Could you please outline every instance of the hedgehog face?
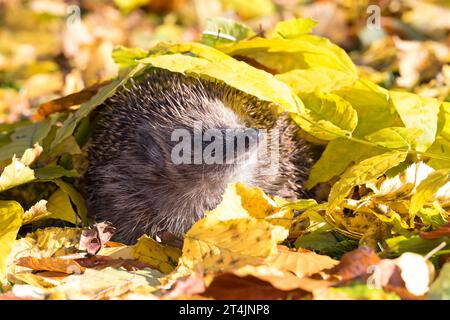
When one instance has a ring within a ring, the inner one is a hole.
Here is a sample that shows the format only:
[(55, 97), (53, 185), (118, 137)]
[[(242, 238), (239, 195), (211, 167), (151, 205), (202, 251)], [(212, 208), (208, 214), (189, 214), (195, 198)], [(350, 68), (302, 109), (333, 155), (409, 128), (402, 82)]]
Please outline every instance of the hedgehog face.
[[(143, 119), (140, 127), (145, 129), (138, 132), (139, 142), (144, 150), (151, 169), (157, 168), (161, 173), (166, 172), (165, 176), (172, 177), (178, 182), (191, 184), (192, 181), (205, 180), (219, 184), (221, 190), (225, 182), (232, 182), (236, 172), (242, 171), (244, 167), (249, 174), (252, 172), (251, 168), (257, 165), (258, 152), (262, 137), (260, 130), (246, 126), (245, 120), (239, 117), (232, 109), (225, 106), (223, 102), (216, 100), (181, 100), (177, 109), (169, 111), (164, 113), (165, 118), (161, 120), (159, 112), (151, 118)], [(249, 182), (248, 178), (241, 182)]]

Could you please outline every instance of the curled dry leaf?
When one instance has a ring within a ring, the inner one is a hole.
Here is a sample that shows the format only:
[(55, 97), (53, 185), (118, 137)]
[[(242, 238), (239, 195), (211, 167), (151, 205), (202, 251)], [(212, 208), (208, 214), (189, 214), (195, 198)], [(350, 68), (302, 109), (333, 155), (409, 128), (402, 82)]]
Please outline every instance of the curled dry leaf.
[(92, 229), (84, 230), (81, 235), (79, 247), (80, 250), (86, 250), (90, 254), (95, 255), (104, 245), (106, 243), (110, 240), (116, 229), (112, 225), (111, 223), (107, 222), (95, 223)]

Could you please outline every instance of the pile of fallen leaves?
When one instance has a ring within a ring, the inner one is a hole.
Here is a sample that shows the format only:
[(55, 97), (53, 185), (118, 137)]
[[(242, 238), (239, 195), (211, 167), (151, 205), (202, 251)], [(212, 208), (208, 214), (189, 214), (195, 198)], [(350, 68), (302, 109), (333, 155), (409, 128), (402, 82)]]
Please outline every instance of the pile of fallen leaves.
[[(403, 90), (391, 90), (383, 85), (384, 74), (356, 66), (345, 51), (325, 38), (311, 34), (316, 23), (310, 19), (293, 19), (279, 22), (263, 36), (247, 25), (228, 19), (208, 19), (199, 42), (158, 42), (147, 48), (117, 47), (111, 55), (119, 70), (119, 75), (66, 96), (41, 104), (32, 120), (2, 125), (0, 141), (0, 276), (2, 298), (65, 299), (144, 299), (207, 298), (222, 299), (446, 299), (450, 298), (450, 231), (449, 222), (450, 194), (450, 106), (447, 93), (423, 95)], [(182, 249), (168, 247), (144, 235), (133, 247), (114, 242), (114, 225), (89, 221), (82, 192), (83, 175), (86, 168), (86, 149), (95, 117), (93, 111), (132, 79), (138, 82), (152, 67), (218, 81), (278, 106), (280, 112), (288, 112), (302, 130), (302, 137), (323, 150), (311, 173), (306, 187), (329, 185), (331, 189), (325, 203), (308, 198), (293, 202), (263, 194), (262, 190), (237, 183), (228, 186), (220, 205), (191, 227), (185, 236)], [(404, 73), (400, 65), (399, 85), (421, 81)], [(450, 58), (442, 54), (439, 62), (445, 72)], [(369, 65), (370, 47), (364, 56), (355, 59)]]
[[(141, 237), (135, 245), (129, 246), (110, 241), (115, 229), (107, 223), (94, 224), (90, 229), (49, 227), (34, 232), (14, 241), (15, 234), (11, 229), (1, 237), (2, 244), (11, 243), (9, 258), (3, 264), (7, 267), (1, 271), (7, 280), (3, 286), (7, 292), (1, 298), (46, 299), (297, 299), (303, 298), (324, 299), (420, 299), (425, 297), (434, 298), (448, 298), (449, 263), (440, 271), (440, 276), (435, 280), (435, 268), (428, 258), (444, 247), (442, 245), (426, 256), (408, 252), (402, 254), (396, 259), (381, 258), (374, 250), (364, 246), (344, 254), (340, 261), (301, 248), (302, 243), (337, 249), (339, 245), (331, 232), (325, 240), (322, 234), (312, 233), (297, 240), (301, 244), (297, 249), (278, 244), (286, 242), (291, 226), (303, 219), (294, 215), (295, 207), (311, 205), (306, 199), (294, 204), (278, 198), (270, 198), (258, 188), (253, 188), (237, 183), (229, 186), (224, 195), (222, 203), (194, 225), (186, 234), (182, 250), (163, 245), (146, 236)], [(432, 241), (449, 235), (449, 225), (421, 234), (423, 241)], [(3, 208), (4, 212), (14, 208)]]

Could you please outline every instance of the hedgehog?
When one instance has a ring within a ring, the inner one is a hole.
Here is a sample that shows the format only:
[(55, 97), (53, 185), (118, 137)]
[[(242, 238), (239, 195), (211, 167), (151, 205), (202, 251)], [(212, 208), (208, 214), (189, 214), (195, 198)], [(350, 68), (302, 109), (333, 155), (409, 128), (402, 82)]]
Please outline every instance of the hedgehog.
[(99, 107), (88, 152), (89, 165), (86, 175), (85, 187), (89, 215), (97, 220), (110, 221), (117, 229), (116, 237), (125, 243), (132, 244), (145, 233), (163, 243), (182, 243), (183, 236), (195, 222), (202, 218), (206, 211), (214, 209), (221, 201), (228, 183), (238, 182), (259, 187), (267, 194), (293, 200), (310, 196), (304, 185), (313, 162), (310, 145), (299, 137), (299, 128), (287, 114), (278, 112), (278, 106), (236, 89), (222, 82), (153, 68), (146, 73), (143, 79), (134, 81), (117, 92)]

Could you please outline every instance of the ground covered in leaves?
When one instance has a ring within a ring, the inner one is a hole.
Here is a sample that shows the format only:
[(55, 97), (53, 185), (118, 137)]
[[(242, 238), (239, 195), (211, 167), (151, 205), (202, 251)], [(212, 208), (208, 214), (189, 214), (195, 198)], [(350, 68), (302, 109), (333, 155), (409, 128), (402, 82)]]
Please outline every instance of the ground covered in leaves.
[[(354, 1), (231, 1), (77, 1), (70, 4), (58, 0), (0, 1), (0, 194), (0, 299), (450, 299), (450, 47), (450, 8), (445, 1)], [(144, 235), (133, 245), (124, 245), (114, 236), (115, 228), (107, 222), (95, 223), (88, 218), (83, 193), (83, 176), (86, 169), (86, 149), (94, 122), (93, 111), (132, 78), (138, 82), (151, 67), (219, 81), (277, 106), (280, 112), (288, 112), (302, 130), (303, 138), (314, 144), (320, 154), (307, 183), (308, 187), (322, 186), (325, 201), (304, 199), (292, 202), (267, 195), (259, 189), (236, 183), (228, 186), (221, 204), (192, 226), (185, 236), (182, 249), (166, 246)], [(371, 3), (381, 14), (378, 26), (368, 26)]]

